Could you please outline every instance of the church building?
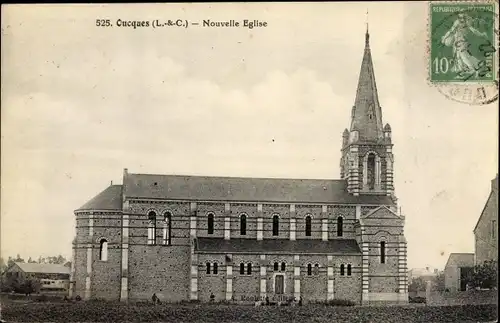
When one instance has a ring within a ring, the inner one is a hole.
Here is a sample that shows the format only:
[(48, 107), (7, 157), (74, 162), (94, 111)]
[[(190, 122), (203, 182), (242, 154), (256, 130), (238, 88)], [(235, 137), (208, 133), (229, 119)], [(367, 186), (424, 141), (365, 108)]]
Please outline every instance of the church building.
[(304, 302), (325, 301), (336, 299), (349, 300), (358, 304), (389, 303), (407, 303), (407, 245), (404, 233), (404, 216), (398, 213), (393, 182), (394, 161), (391, 138), (391, 126), (383, 123), (367, 31), (365, 38), (365, 47), (349, 129), (344, 129), (341, 142), (340, 179), (281, 179), (138, 174), (124, 169), (122, 184), (110, 186), (75, 211), (76, 221), (76, 236), (74, 241), (70, 292), (73, 297), (78, 295), (84, 299), (102, 299), (128, 301), (150, 300), (154, 292), (162, 302), (195, 301), (220, 301), (251, 302), (268, 298), (273, 302), (296, 298)]

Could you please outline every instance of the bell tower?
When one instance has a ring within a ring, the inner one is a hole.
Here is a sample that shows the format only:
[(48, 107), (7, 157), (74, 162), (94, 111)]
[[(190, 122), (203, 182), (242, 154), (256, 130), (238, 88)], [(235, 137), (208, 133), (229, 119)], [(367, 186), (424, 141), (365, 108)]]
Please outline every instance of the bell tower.
[(393, 196), (394, 192), (393, 181), (393, 164), (394, 160), (392, 150), (391, 128), (389, 124), (383, 126), (382, 119), (382, 110), (379, 102), (369, 41), (370, 36), (367, 28), (365, 36), (365, 47), (359, 77), (354, 105), (351, 111), (351, 120), (350, 129), (345, 129), (342, 138), (341, 178), (347, 180), (347, 187), (349, 192), (354, 195), (371, 194)]

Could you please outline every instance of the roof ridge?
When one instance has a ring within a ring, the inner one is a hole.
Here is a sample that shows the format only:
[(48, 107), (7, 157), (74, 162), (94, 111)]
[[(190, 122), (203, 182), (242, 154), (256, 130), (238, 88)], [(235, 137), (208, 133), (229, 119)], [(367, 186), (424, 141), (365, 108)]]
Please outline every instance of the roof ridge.
[(272, 177), (268, 177), (236, 176), (231, 176), (223, 175), (219, 176), (215, 175), (197, 175), (175, 174), (166, 174), (144, 173), (128, 173), (128, 175), (150, 176), (175, 177), (185, 177), (208, 178), (213, 178), (236, 179), (245, 179), (268, 180), (299, 180), (322, 181), (345, 181), (345, 179), (321, 178), (298, 178)]

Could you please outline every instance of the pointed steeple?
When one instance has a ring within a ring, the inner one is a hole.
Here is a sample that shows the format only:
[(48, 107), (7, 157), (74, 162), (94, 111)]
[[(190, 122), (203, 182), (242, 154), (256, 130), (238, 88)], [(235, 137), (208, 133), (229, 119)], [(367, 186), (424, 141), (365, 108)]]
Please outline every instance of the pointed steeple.
[(352, 113), (351, 131), (358, 131), (358, 137), (360, 141), (367, 141), (371, 142), (383, 139), (383, 135), (382, 114), (379, 102), (370, 48), (369, 39), (368, 22), (365, 37), (365, 49), (360, 71), (355, 101)]

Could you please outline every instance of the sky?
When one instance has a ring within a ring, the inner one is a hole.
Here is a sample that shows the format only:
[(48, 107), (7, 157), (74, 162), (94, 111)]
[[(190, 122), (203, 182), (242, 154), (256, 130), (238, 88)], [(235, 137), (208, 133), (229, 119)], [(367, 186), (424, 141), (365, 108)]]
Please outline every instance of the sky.
[[(384, 123), (391, 123), (393, 140), (395, 188), (398, 201), (406, 220), (405, 233), (408, 243), (408, 267), (444, 267), (450, 252), (474, 252), (473, 230), (490, 191), (491, 181), (498, 171), (498, 101), (488, 105), (473, 106), (450, 100), (427, 81), (428, 4), (424, 2), (335, 3), (203, 4), (30, 5), (10, 5), (2, 7), (1, 92), (1, 253), (4, 258), (18, 254), (26, 258), (61, 254), (69, 258), (75, 229), (74, 211), (113, 182), (120, 184), (124, 167), (133, 173), (326, 179), (338, 179), (342, 132), (349, 124), (363, 52), (366, 23), (368, 19), (372, 55)], [(267, 21), (267, 28), (154, 28), (97, 27), (95, 19), (150, 21), (154, 19), (186, 19), (190, 21), (243, 19)]]

